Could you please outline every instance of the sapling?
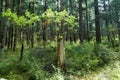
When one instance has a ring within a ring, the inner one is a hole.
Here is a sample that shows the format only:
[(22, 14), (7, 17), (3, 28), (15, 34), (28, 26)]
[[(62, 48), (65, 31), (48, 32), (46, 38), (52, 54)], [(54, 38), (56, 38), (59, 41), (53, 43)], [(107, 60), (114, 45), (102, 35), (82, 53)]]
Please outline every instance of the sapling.
[(67, 14), (69, 13), (65, 10), (61, 11), (62, 12), (53, 11), (50, 9), (47, 10), (42, 14), (42, 18), (45, 20), (46, 24), (54, 24), (52, 23), (57, 24), (58, 24), (58, 29), (57, 34), (58, 32), (57, 39), (57, 47), (58, 61), (58, 67), (61, 69), (65, 69), (65, 44), (64, 40), (65, 34), (65, 27), (67, 24), (71, 25), (69, 26), (73, 28), (76, 24), (77, 26), (77, 23), (75, 21), (76, 18), (74, 16), (70, 15)]

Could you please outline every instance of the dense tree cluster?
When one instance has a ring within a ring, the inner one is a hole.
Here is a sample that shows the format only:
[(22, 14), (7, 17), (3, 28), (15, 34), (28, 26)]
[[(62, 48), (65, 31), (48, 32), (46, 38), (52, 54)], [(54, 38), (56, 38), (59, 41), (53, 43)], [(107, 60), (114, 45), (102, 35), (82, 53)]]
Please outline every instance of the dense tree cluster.
[[(95, 38), (97, 43), (99, 43), (102, 41), (101, 38), (105, 38), (114, 45), (116, 39), (117, 37), (119, 42), (120, 38), (120, 1), (118, 0), (0, 0), (0, 47), (3, 51), (4, 53), (4, 48), (13, 49), (13, 51), (15, 51), (20, 41), (21, 45), (21, 60), (23, 53), (24, 46), (25, 40), (28, 47), (33, 48), (35, 43), (40, 43), (38, 42), (43, 41), (43, 47), (46, 48), (47, 42), (48, 41), (58, 41), (58, 47), (57, 45), (58, 52), (61, 56), (61, 53), (61, 52), (64, 53), (64, 51), (59, 50), (62, 45), (62, 50), (65, 48), (63, 48), (64, 44), (64, 41), (77, 42), (75, 41), (80, 40), (81, 43), (85, 41), (90, 41), (90, 40)], [(65, 55), (66, 54), (62, 54), (63, 55)]]

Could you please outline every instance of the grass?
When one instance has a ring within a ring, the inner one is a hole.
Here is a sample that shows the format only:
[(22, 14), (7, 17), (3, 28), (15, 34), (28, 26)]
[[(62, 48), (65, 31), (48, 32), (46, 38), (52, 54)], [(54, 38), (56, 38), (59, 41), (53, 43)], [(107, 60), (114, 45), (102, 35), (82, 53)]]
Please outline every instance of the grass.
[(92, 72), (92, 73), (87, 75), (87, 76), (82, 78), (81, 80), (119, 80), (120, 78), (120, 62), (118, 61), (113, 62), (115, 63), (110, 63), (110, 64), (103, 67), (102, 68), (98, 68), (96, 72)]
[[(0, 56), (0, 77), (3, 78), (1, 77), (5, 78), (9, 80), (65, 80), (63, 79), (72, 80), (79, 80), (79, 78), (84, 78), (84, 79), (89, 77), (94, 78), (91, 76), (95, 76), (93, 72), (99, 71), (98, 69), (102, 68), (107, 64), (108, 64), (112, 61), (119, 60), (120, 58), (117, 56), (119, 52), (111, 52), (112, 50), (112, 48), (107, 48), (107, 45), (105, 44), (101, 44), (97, 46), (92, 42), (85, 42), (81, 45), (79, 42), (71, 44), (70, 42), (66, 42), (66, 71), (62, 71), (56, 68), (57, 60), (57, 54), (55, 50), (56, 50), (56, 42), (51, 42), (50, 44), (49, 42), (46, 49), (44, 49), (40, 47), (36, 47), (32, 49), (25, 47), (24, 56), (23, 60), (20, 63), (19, 58), (20, 51), (19, 53), (19, 48), (14, 52), (11, 50), (5, 50), (5, 52), (3, 56)], [(119, 70), (115, 70), (112, 74), (108, 75), (108, 79), (109, 77), (109, 76), (113, 75), (115, 77), (119, 79), (119, 72), (116, 72)], [(110, 69), (105, 69), (109, 72), (106, 73), (111, 73)], [(110, 68), (112, 67), (113, 69), (113, 66), (110, 66)], [(114, 75), (115, 72), (117, 75)], [(54, 64), (54, 68), (53, 66)], [(95, 74), (97, 74), (96, 72)], [(114, 78), (112, 79), (114, 80)]]

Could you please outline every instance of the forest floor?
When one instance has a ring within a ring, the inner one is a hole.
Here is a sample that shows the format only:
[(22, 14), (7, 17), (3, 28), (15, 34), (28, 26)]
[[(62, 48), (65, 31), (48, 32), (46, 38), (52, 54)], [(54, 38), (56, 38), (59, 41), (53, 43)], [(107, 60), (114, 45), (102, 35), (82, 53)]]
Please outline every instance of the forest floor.
[[(7, 53), (7, 52), (5, 53), (6, 55), (0, 58), (0, 72), (5, 72), (1, 74), (3, 74), (9, 72), (7, 71), (11, 71), (10, 73), (3, 75), (0, 74), (0, 79), (1, 80), (2, 80), (1, 78), (5, 78), (7, 80), (30, 80), (29, 77), (31, 76), (28, 74), (32, 74), (29, 72), (32, 71), (33, 74), (39, 74), (40, 72), (40, 78), (42, 76), (44, 78), (45, 78), (45, 75), (43, 74), (41, 74), (42, 73), (42, 69), (41, 71), (37, 71), (42, 68), (36, 67), (40, 65), (36, 65), (35, 66), (36, 62), (32, 64), (31, 63), (32, 67), (30, 70), (31, 71), (29, 71), (25, 73), (23, 73), (25, 72), (21, 73), (21, 69), (24, 70), (24, 69), (28, 68), (29, 68), (26, 63), (25, 60), (27, 60), (27, 57), (26, 55), (23, 61), (24, 62), (22, 62), (18, 64), (19, 55), (18, 55), (16, 51), (16, 54), (11, 52), (10, 54), (9, 52)], [(98, 68), (94, 71), (90, 71), (89, 73), (85, 72), (85, 74), (81, 75), (81, 78), (78, 72), (78, 75), (77, 72), (73, 72), (76, 73), (72, 75), (72, 73), (66, 75), (60, 74), (58, 74), (58, 77), (61, 77), (56, 79), (53, 78), (56, 77), (57, 74), (51, 76), (50, 75), (50, 79), (49, 78), (49, 77), (45, 79), (34, 79), (34, 80), (66, 80), (64, 79), (69, 80), (120, 80), (120, 58), (116, 59), (115, 59), (111, 61), (109, 61), (111, 62), (103, 66), (97, 67)], [(117, 54), (116, 55), (116, 56), (120, 56), (120, 52), (113, 51), (112, 48), (110, 52), (113, 53)], [(27, 56), (27, 54), (28, 52), (29, 54), (29, 50), (26, 50), (25, 54), (26, 53)], [(21, 68), (25, 68), (23, 69)], [(60, 78), (62, 77), (62, 79)], [(33, 80), (32, 78), (31, 80), (32, 80)], [(14, 68), (16, 69), (13, 69)], [(37, 68), (39, 69), (36, 69)]]
[[(120, 80), (120, 61), (116, 61), (112, 63), (101, 68), (96, 71), (98, 72), (93, 72), (89, 74), (88, 74), (81, 78), (81, 77), (72, 76), (72, 75), (69, 76), (69, 80)], [(0, 80), (2, 80), (1, 77)], [(61, 80), (60, 78), (59, 80)]]
[[(90, 79), (93, 80), (120, 80), (120, 62), (118, 61), (105, 67), (97, 74), (94, 75), (96, 76), (93, 76), (93, 79)], [(90, 80), (89, 77), (88, 80)]]
[(107, 65), (104, 67), (97, 70), (97, 72), (94, 72), (86, 75), (82, 78), (76, 77), (71, 76), (71, 80), (120, 80), (120, 61), (115, 61), (117, 62), (112, 62), (111, 64)]

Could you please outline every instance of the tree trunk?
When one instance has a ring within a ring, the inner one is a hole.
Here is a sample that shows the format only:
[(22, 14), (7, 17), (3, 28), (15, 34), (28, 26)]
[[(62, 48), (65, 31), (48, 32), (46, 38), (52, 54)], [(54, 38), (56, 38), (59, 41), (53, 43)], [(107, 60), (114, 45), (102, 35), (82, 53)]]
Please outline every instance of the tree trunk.
[[(31, 45), (32, 49), (34, 46), (34, 27), (32, 27), (32, 31), (30, 32), (32, 32), (31, 39)], [(31, 9), (32, 13), (34, 13), (35, 7), (35, 1), (33, 1), (32, 4), (32, 11)], [(32, 26), (34, 26), (34, 23), (32, 23)]]
[(79, 37), (81, 42), (83, 42), (84, 33), (83, 30), (83, 25), (82, 12), (82, 0), (79, 0)]
[(13, 47), (13, 51), (17, 51), (16, 50), (17, 38), (17, 30), (18, 29), (14, 28), (14, 38)]
[(87, 28), (86, 33), (87, 41), (90, 41), (89, 34), (89, 30), (88, 17), (88, 4), (87, 0), (85, 0), (86, 8), (86, 30)]
[(58, 38), (57, 44), (58, 54), (58, 67), (63, 70), (65, 69), (65, 49), (64, 42), (63, 38)]
[[(2, 49), (3, 47), (2, 52), (4, 52), (5, 45), (6, 43), (7, 31), (8, 21), (6, 21), (6, 23), (4, 25), (3, 37), (2, 42)], [(5, 12), (9, 7), (9, 0), (5, 0)]]
[(96, 34), (96, 41), (97, 43), (101, 42), (101, 35), (99, 22), (99, 15), (98, 4), (98, 0), (94, 0), (95, 4), (95, 22)]
[[(109, 22), (108, 24), (108, 15), (106, 15), (105, 20), (105, 24), (107, 32), (108, 43), (109, 41), (110, 43), (110, 34), (108, 28), (109, 24), (108, 26)], [(104, 1), (104, 10), (106, 13), (107, 9), (106, 7), (107, 7), (105, 3), (105, 0)]]
[(10, 48), (10, 46), (11, 42), (10, 44), (11, 40), (11, 25), (8, 29), (8, 39), (7, 43), (8, 41), (7, 46), (9, 50)]
[[(3, 24), (2, 23), (3, 23), (1, 19), (0, 20), (0, 25), (1, 23), (0, 31), (0, 48), (2, 48), (2, 43), (3, 33), (2, 35), (3, 31), (2, 33), (3, 27), (2, 28)], [(1, 0), (0, 3), (0, 12), (4, 11), (3, 10), (3, 0)]]
[(24, 49), (24, 35), (22, 30), (21, 35), (21, 44), (20, 57), (20, 62), (23, 58), (24, 52), (23, 53)]
[(120, 28), (119, 15), (118, 10), (118, 6), (117, 2), (119, 1), (115, 0), (115, 8), (116, 20), (118, 31), (118, 38), (120, 43)]
[[(47, 39), (46, 32), (46, 26), (48, 25), (43, 25), (43, 47), (46, 48)], [(44, 13), (47, 9), (47, 0), (45, 0), (44, 3)], [(43, 22), (45, 22), (44, 20)]]

